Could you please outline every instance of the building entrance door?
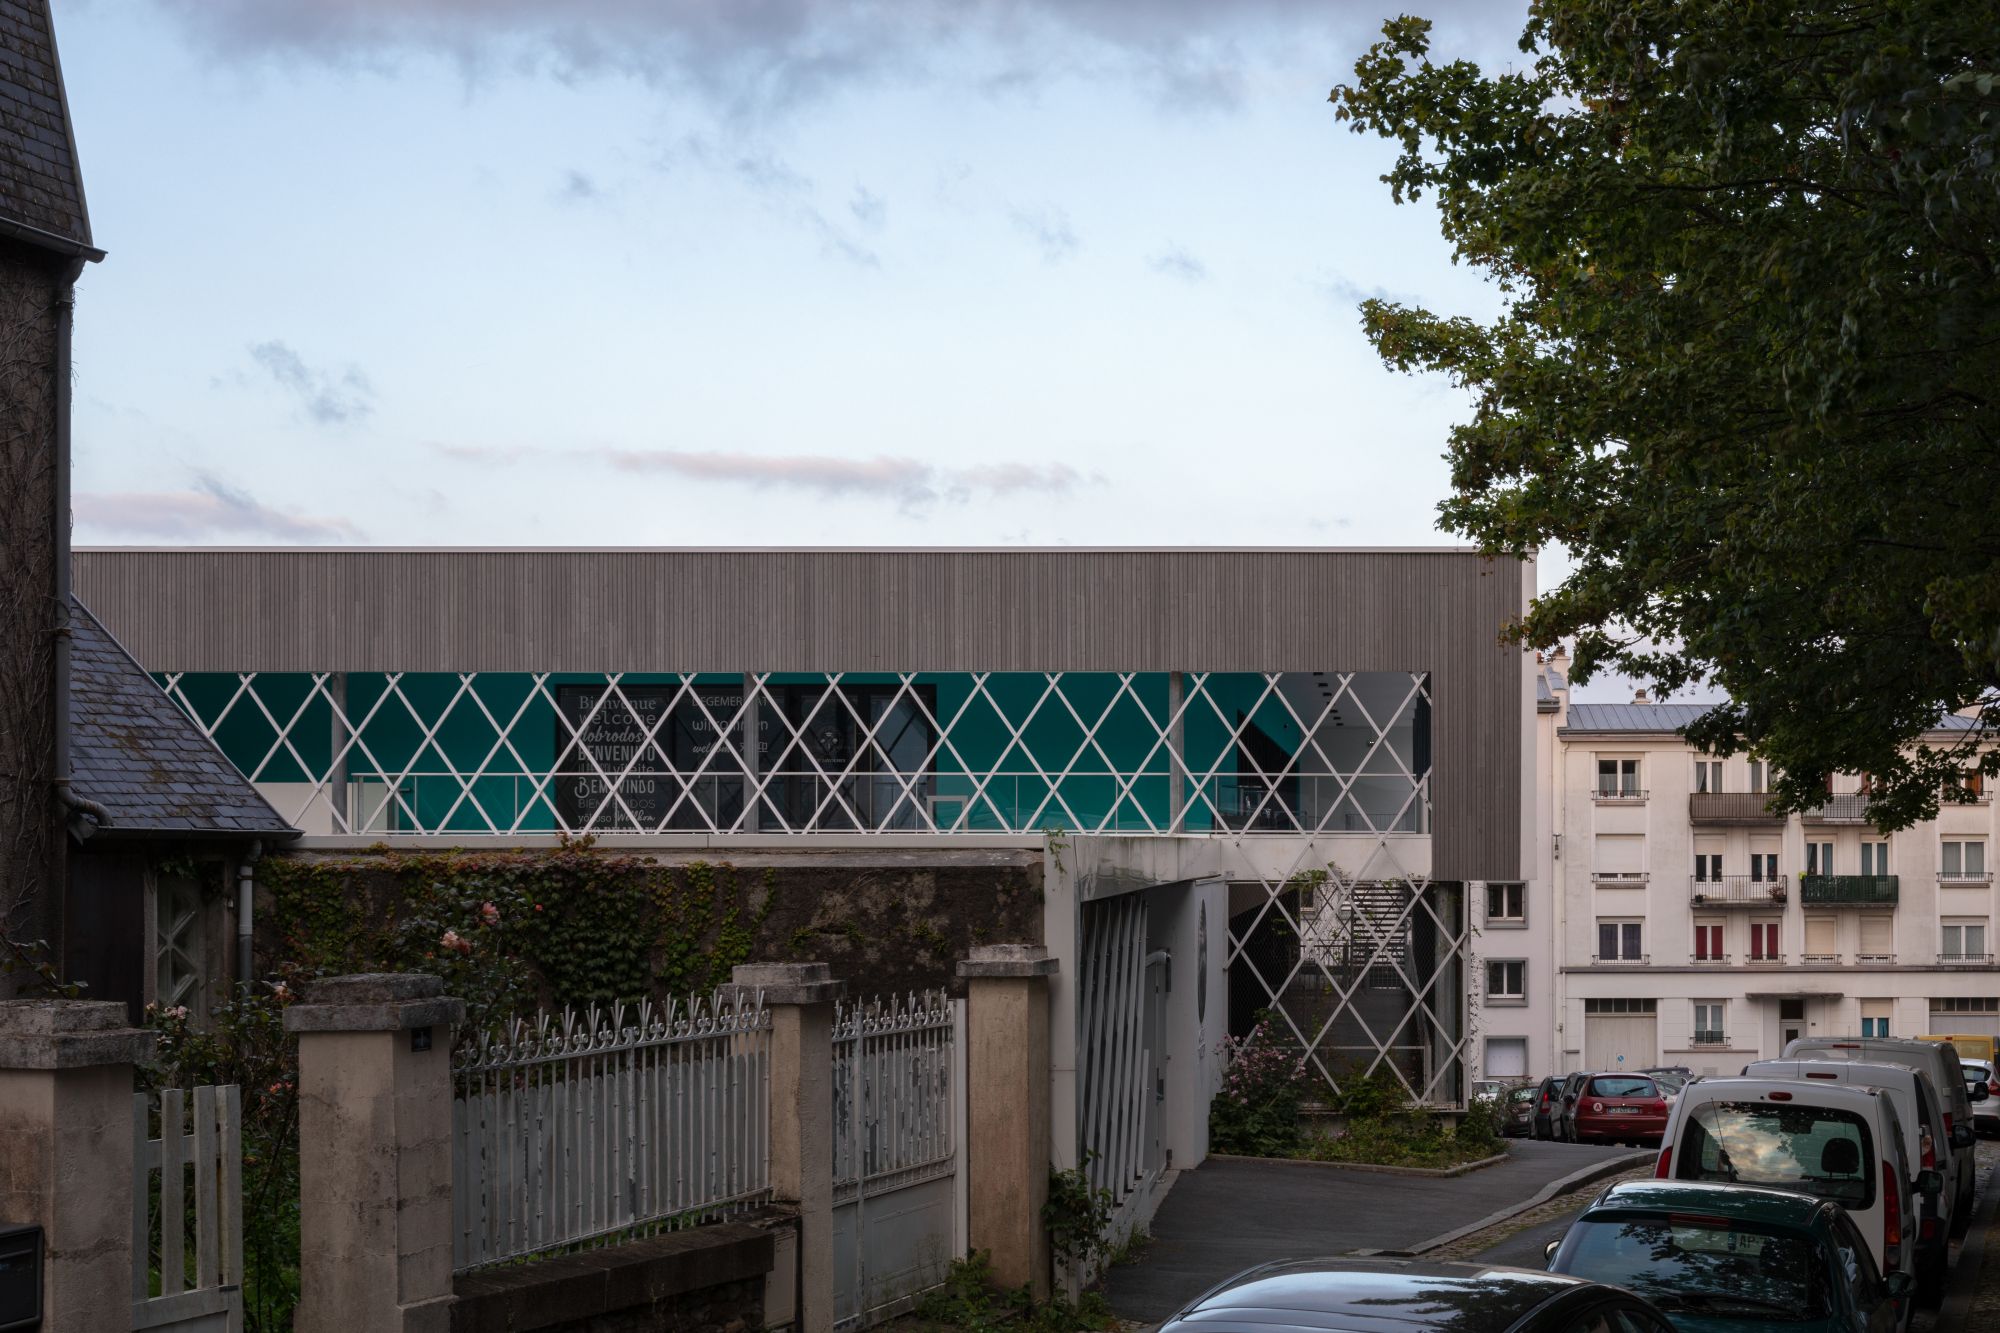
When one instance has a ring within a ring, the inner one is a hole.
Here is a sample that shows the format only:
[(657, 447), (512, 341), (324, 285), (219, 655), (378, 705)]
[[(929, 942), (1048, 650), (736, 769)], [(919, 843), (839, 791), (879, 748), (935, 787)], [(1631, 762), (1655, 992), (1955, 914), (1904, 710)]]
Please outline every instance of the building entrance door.
[(1780, 1055), (1788, 1044), (1807, 1035), (1803, 999), (1783, 999), (1779, 1001), (1780, 1039)]

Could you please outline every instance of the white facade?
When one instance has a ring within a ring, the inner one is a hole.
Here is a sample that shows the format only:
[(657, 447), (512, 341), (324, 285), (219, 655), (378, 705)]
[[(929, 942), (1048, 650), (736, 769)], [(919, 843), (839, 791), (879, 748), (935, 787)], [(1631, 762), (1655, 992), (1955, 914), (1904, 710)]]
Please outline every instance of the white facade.
[(1703, 705), (1570, 705), (1558, 657), (1551, 665), (1552, 699), (1537, 716), (1538, 752), (1545, 757), (1542, 839), (1556, 889), (1549, 934), (1553, 966), (1528, 989), (1549, 994), (1553, 1062), (1532, 1072), (1683, 1064), (1698, 1073), (1727, 1074), (1756, 1059), (1777, 1057), (1788, 1039), (1802, 1035), (2000, 1033), (2000, 970), (1994, 966), (1993, 850), (2000, 831), (1991, 797), (1942, 807), (1936, 819), (1885, 837), (1864, 821), (1858, 777), (1838, 779), (1827, 805), (1804, 816), (1771, 817), (1762, 810), (1766, 777), (1751, 758), (1703, 756), (1676, 733)]

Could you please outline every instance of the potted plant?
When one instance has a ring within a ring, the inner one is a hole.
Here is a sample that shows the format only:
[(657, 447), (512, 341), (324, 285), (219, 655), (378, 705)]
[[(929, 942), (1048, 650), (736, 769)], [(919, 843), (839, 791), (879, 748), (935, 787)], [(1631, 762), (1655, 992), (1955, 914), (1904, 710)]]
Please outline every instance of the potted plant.
[(1781, 903), (1787, 900), (1787, 890), (1784, 884), (1780, 882), (1774, 882), (1770, 889), (1770, 899), (1775, 903)]

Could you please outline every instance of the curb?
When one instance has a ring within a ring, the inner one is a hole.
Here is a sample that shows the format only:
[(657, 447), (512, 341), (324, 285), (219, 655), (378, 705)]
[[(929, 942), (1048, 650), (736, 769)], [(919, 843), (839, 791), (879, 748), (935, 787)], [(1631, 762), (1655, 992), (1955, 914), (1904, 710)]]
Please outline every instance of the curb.
[(1949, 1290), (1937, 1313), (1936, 1327), (1941, 1330), (1968, 1327), (1969, 1309), (1980, 1288), (1981, 1271), (1986, 1259), (1986, 1244), (2000, 1200), (2000, 1166), (1989, 1172), (1984, 1193), (1962, 1246)]
[(1621, 1173), (1658, 1157), (1657, 1150), (1648, 1149), (1635, 1151), (1591, 1165), (1547, 1183), (1533, 1196), (1499, 1210), (1484, 1218), (1401, 1249), (1354, 1252), (1361, 1255), (1416, 1257), (1473, 1233), (1504, 1221), (1553, 1198), (1604, 1178)]
[(1365, 1163), (1340, 1162), (1301, 1158), (1264, 1157), (1210, 1152), (1206, 1158), (1210, 1160), (1269, 1163), (1424, 1178), (1453, 1178), (1508, 1161), (1510, 1155), (1504, 1151), (1496, 1155), (1448, 1168), (1424, 1168)]

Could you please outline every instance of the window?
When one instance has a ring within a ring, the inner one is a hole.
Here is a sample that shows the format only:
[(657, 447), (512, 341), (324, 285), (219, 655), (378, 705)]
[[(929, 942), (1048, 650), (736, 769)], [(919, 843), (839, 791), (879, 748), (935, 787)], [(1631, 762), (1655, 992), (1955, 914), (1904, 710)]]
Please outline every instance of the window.
[(1657, 1010), (1657, 1000), (1649, 998), (1640, 999), (1620, 997), (1608, 998), (1586, 998), (1584, 1002), (1585, 1015), (1633, 1015), (1654, 1014)]
[(1983, 795), (1983, 774), (1977, 770), (1962, 772), (1954, 785), (1968, 797), (1977, 800)]
[(1948, 920), (1941, 925), (1940, 961), (1983, 961), (1985, 957), (1986, 923), (1982, 920), (1959, 919)]
[(1697, 922), (1694, 926), (1694, 959), (1698, 962), (1724, 961), (1726, 957), (1723, 950), (1723, 925), (1718, 922)]
[(1525, 923), (1525, 885), (1520, 883), (1488, 883), (1486, 887), (1486, 921), (1490, 924), (1502, 924), (1515, 925)]
[(162, 872), (155, 881), (155, 1000), (162, 1009), (185, 1005), (197, 1023), (206, 1017), (204, 983), (207, 977), (205, 916), (202, 888), (196, 880)]
[(1595, 857), (1593, 871), (1594, 877), (1600, 879), (1644, 879), (1645, 840), (1642, 834), (1596, 834), (1594, 846)]
[(1750, 946), (1749, 959), (1754, 962), (1774, 962), (1780, 960), (1779, 935), (1780, 922), (1776, 921), (1754, 921), (1749, 924)]
[(1894, 962), (1893, 918), (1886, 914), (1871, 913), (1862, 915), (1859, 925), (1859, 961)]
[(1893, 1001), (1885, 999), (1862, 999), (1860, 1003), (1862, 1030), (1862, 1037), (1887, 1037), (1891, 1036), (1890, 1023)]
[(1929, 1006), (1932, 1013), (1966, 1015), (2000, 1015), (2000, 997), (1941, 997), (1932, 999)]
[(1599, 920), (1598, 925), (1598, 961), (1614, 961), (1635, 962), (1644, 961), (1642, 946), (1642, 923), (1637, 921)]
[(1856, 1111), (1796, 1102), (1783, 1103), (1709, 1101), (1694, 1107), (1670, 1163), (1675, 1179), (1773, 1185), (1801, 1190), (1863, 1212), (1875, 1202), (1874, 1143), (1868, 1124)]
[(1861, 874), (1865, 876), (1885, 876), (1889, 873), (1888, 864), (1888, 843), (1865, 841), (1861, 845)]
[(1758, 759), (1751, 759), (1748, 765), (1749, 775), (1748, 790), (1753, 793), (1768, 793), (1771, 774), (1769, 762)]
[(1720, 853), (1696, 853), (1694, 859), (1694, 877), (1697, 881), (1706, 882), (1719, 881), (1722, 877), (1722, 857)]
[(1525, 960), (1489, 960), (1486, 965), (1487, 986), (1486, 991), (1488, 1000), (1520, 1002), (1525, 1003)]
[(1810, 842), (1805, 843), (1806, 853), (1806, 874), (1816, 876), (1829, 876), (1833, 874), (1833, 844), (1829, 842)]
[(1599, 758), (1597, 796), (1636, 796), (1640, 794), (1639, 779), (1639, 762), (1637, 758)]
[(1984, 841), (1944, 841), (1942, 846), (1941, 878), (1984, 879), (1986, 871), (1985, 846)]
[(1750, 856), (1751, 879), (1756, 882), (1775, 882), (1779, 879), (1778, 870), (1778, 854), (1774, 852), (1753, 851)]
[(1719, 1001), (1708, 1002), (1695, 1002), (1694, 1007), (1694, 1030), (1692, 1040), (1695, 1045), (1726, 1045), (1724, 1018), (1724, 1003)]
[(1719, 793), (1723, 791), (1722, 776), (1722, 762), (1717, 760), (1697, 760), (1695, 764), (1695, 782), (1694, 791), (1698, 793)]
[(1807, 962), (1838, 961), (1837, 930), (1837, 918), (1830, 914), (1808, 914), (1805, 918), (1805, 941), (1804, 950)]

